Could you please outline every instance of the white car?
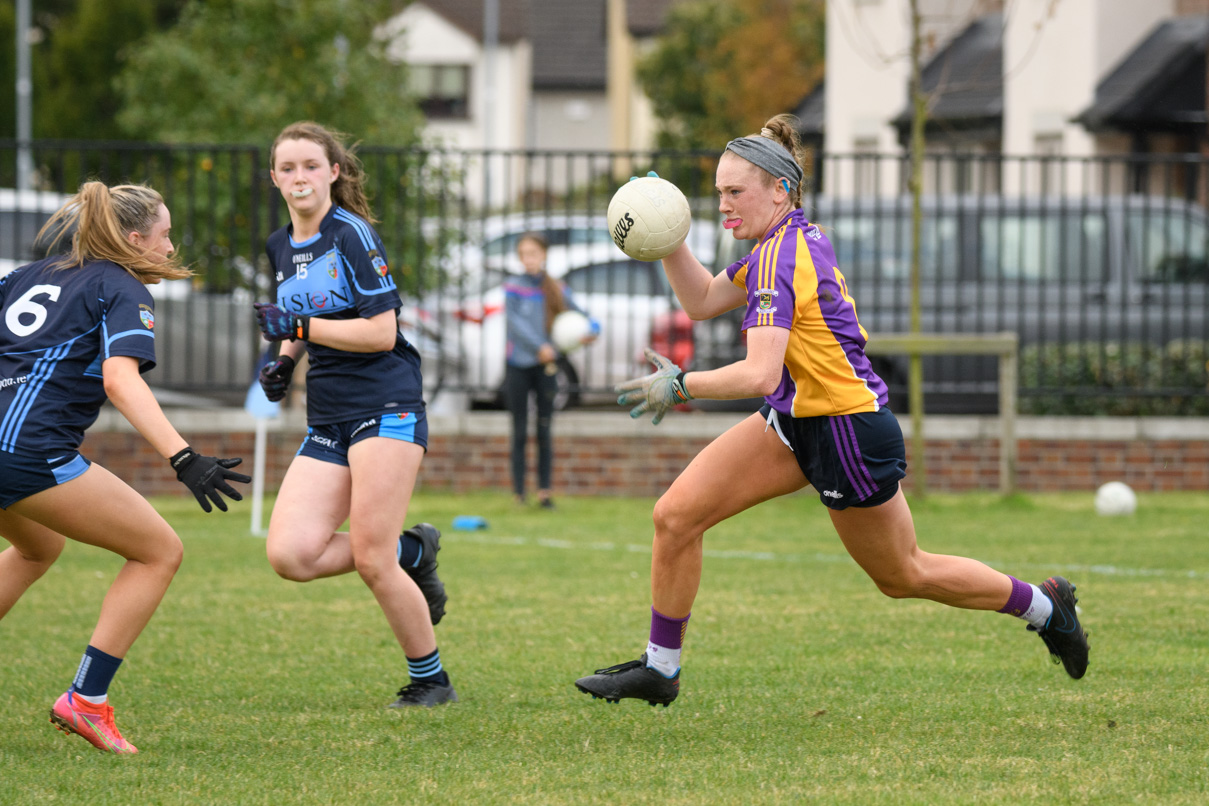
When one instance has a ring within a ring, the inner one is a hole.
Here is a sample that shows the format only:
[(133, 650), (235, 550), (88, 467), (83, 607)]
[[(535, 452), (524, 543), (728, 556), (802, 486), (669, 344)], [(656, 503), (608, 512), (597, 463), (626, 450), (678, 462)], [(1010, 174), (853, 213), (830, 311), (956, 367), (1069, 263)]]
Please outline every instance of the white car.
[[(555, 402), (557, 409), (577, 405), (586, 398), (613, 399), (612, 386), (644, 372), (643, 349), (650, 344), (652, 322), (679, 308), (660, 263), (636, 261), (619, 254), (619, 258), (569, 269), (562, 278), (577, 305), (601, 325), (600, 337), (591, 344), (562, 357), (558, 361), (560, 390)], [(442, 304), (441, 327), (428, 331), (441, 334), (439, 367), (425, 366), (426, 383), (439, 377), (441, 386), (467, 389), (473, 404), (501, 406), (500, 390), (505, 374), (506, 330), (503, 283), (498, 283), (479, 295), (468, 297), (459, 305)]]
[[(524, 271), (515, 250), (520, 237), (529, 232), (541, 234), (548, 242), (546, 269), (552, 277), (560, 278), (571, 269), (626, 258), (613, 242), (605, 216), (582, 213), (561, 213), (536, 211), (455, 222), (462, 242), (445, 250), (444, 258), (438, 258), (447, 278), (454, 282), (477, 284), (485, 277), (495, 280), (501, 272), (516, 273)], [(716, 246), (717, 221), (695, 219), (688, 237), (694, 253), (704, 265), (711, 265)]]
[(0, 278), (19, 266), (32, 262), (34, 258), (33, 246), (36, 237), (41, 228), (64, 203), (69, 196), (51, 191), (19, 190), (8, 188), (0, 188)]

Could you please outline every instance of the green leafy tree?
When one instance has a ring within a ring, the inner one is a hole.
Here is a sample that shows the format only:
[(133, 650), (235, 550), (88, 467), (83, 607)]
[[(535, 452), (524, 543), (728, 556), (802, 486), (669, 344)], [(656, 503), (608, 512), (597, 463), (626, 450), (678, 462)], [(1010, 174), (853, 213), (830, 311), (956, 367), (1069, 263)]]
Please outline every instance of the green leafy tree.
[(122, 103), (117, 121), (128, 135), (141, 139), (173, 142), (268, 143), (285, 124), (301, 119), (313, 119), (374, 144), (395, 145), (414, 143), (423, 120), (414, 102), (406, 93), (406, 67), (388, 60), (374, 30), (399, 7), (394, 0), (189, 0), (175, 28), (143, 39), (136, 52), (131, 52), (119, 80)]
[(15, 9), (13, 3), (0, 4), (0, 138), (12, 138), (16, 135), (15, 92), (16, 68), (15, 35)]
[(750, 0), (742, 4), (729, 0), (688, 0), (672, 5), (664, 34), (654, 49), (638, 65), (638, 76), (663, 125), (658, 137), (660, 147), (683, 149), (718, 149), (735, 136), (755, 132), (771, 115), (792, 110), (822, 76), (824, 60), (824, 0)]
[(57, 15), (46, 11), (38, 15), (37, 22), (45, 37), (37, 47), (35, 64), (34, 129), (35, 137), (102, 140), (123, 138), (124, 134), (114, 117), (114, 110), (121, 108), (115, 81), (129, 55), (143, 37), (172, 22), (182, 5), (181, 0), (81, 0), (71, 9), (62, 9)]

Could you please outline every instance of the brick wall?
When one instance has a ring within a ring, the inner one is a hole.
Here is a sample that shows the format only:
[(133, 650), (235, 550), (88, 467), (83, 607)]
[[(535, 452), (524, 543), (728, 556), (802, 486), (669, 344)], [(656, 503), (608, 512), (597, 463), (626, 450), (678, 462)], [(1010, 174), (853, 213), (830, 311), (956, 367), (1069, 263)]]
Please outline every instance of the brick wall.
[[(1018, 420), (1018, 488), (1023, 491), (1091, 490), (1107, 481), (1120, 479), (1138, 491), (1209, 490), (1209, 419), (1060, 418), (1022, 418)], [(741, 419), (742, 415), (673, 413), (658, 428), (613, 412), (574, 412), (555, 415), (554, 489), (558, 495), (659, 495), (708, 441)], [(430, 447), (421, 470), (420, 488), (440, 491), (509, 490), (509, 424), (504, 413), (486, 412), (430, 417)], [(933, 417), (925, 421), (927, 484), (932, 492), (995, 490), (998, 486), (998, 421), (988, 417)], [(149, 495), (186, 493), (167, 466), (115, 411), (107, 409), (85, 439), (83, 453)], [(254, 421), (241, 410), (219, 411), (169, 410), (169, 417), (194, 448), (209, 455), (244, 457), (244, 469), (251, 471), (254, 447)], [(266, 490), (276, 490), (306, 431), (300, 412), (287, 412), (285, 417), (270, 422), (266, 437)], [(902, 421), (910, 459), (910, 420)], [(535, 446), (530, 445), (530, 473), (534, 472)]]

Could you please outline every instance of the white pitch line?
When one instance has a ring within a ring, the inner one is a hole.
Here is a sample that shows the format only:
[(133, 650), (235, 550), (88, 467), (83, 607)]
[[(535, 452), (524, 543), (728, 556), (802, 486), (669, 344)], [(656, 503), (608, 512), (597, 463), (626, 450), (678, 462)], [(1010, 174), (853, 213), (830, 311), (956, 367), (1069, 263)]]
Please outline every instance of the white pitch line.
[[(606, 552), (622, 551), (630, 553), (651, 554), (650, 544), (619, 544), (610, 542), (578, 543), (571, 541), (546, 538), (531, 539), (519, 536), (500, 536), (463, 533), (453, 533), (444, 535), (442, 540), (490, 545), (524, 546), (528, 545), (561, 550), (580, 550)], [(1034, 563), (1000, 562), (983, 560), (988, 566), (1018, 569), (1033, 569), (1048, 572), (1059, 571), (1065, 573), (1077, 572), (1109, 576), (1132, 577), (1165, 577), (1195, 579), (1209, 578), (1209, 573), (1193, 570), (1176, 570), (1157, 568), (1124, 568), (1110, 565), (1090, 564), (1043, 565)], [(713, 559), (735, 559), (782, 563), (814, 563), (829, 564), (854, 562), (847, 554), (831, 554), (819, 552), (811, 554), (782, 554), (764, 551), (724, 550), (704, 549), (704, 556)]]

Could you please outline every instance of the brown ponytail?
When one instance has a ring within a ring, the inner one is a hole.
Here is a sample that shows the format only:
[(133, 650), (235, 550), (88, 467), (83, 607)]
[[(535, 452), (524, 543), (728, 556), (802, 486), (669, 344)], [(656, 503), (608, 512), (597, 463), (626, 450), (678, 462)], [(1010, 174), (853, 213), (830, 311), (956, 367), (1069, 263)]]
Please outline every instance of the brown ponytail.
[(38, 236), (57, 242), (65, 233), (73, 232), (71, 252), (58, 260), (58, 267), (63, 269), (77, 267), (100, 260), (108, 260), (121, 266), (145, 284), (164, 279), (181, 279), (193, 275), (190, 270), (182, 267), (176, 255), (165, 257), (148, 251), (128, 241), (127, 236), (132, 230), (148, 237), (164, 203), (162, 195), (146, 185), (119, 185), (112, 188), (97, 180), (85, 183), (51, 218), (43, 227)]

